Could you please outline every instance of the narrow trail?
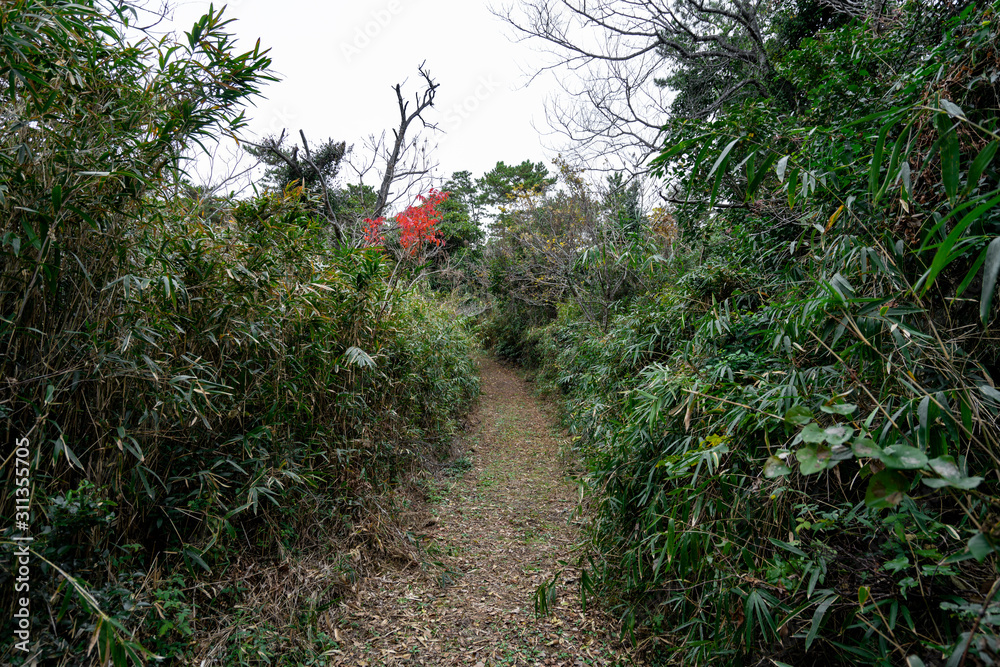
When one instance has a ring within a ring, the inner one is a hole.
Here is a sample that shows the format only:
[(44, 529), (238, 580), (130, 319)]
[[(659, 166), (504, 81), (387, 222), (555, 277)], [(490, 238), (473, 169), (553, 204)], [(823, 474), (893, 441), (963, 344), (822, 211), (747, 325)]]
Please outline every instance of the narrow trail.
[[(421, 564), (389, 565), (380, 573), (358, 583), (357, 595), (342, 606), (338, 633), (342, 650), (334, 665), (465, 665), (483, 667), (498, 665), (541, 665), (564, 666), (629, 664), (628, 651), (615, 639), (612, 619), (589, 606), (584, 614), (579, 597), (579, 571), (562, 563), (576, 563), (572, 549), (578, 530), (571, 520), (577, 503), (558, 453), (568, 439), (555, 433), (553, 420), (514, 372), (485, 357), (481, 361), (483, 393), (471, 423), (476, 424), (464, 439), (464, 453), (427, 485), (427, 513), (413, 531), (420, 544)], [(549, 617), (537, 619), (534, 612), (535, 589), (565, 567)]]

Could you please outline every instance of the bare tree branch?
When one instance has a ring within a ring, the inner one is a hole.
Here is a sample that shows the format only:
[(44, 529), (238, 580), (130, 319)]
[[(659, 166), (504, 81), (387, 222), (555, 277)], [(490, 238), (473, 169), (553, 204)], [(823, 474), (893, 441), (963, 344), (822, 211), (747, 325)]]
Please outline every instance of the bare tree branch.
[(380, 187), (373, 217), (381, 217), (385, 211), (389, 198), (390, 187), (397, 178), (397, 169), (406, 144), (406, 133), (412, 123), (419, 119), (425, 128), (436, 129), (436, 125), (428, 123), (422, 116), (424, 111), (433, 106), (434, 101), (439, 84), (434, 81), (422, 63), (417, 69), (427, 86), (422, 93), (416, 93), (415, 98), (416, 106), (412, 112), (409, 111), (409, 102), (405, 100), (402, 91), (402, 84), (396, 84), (393, 88), (396, 93), (400, 117), (400, 123), (398, 128), (393, 130), (394, 136), (394, 144), (388, 155), (381, 185)]
[(325, 178), (321, 171), (313, 161), (304, 131), (300, 129), (299, 133), (303, 143), (302, 144), (306, 155), (304, 159), (316, 173), (323, 191), (325, 207), (328, 221), (333, 227), (336, 237), (338, 246), (342, 246), (345, 241), (344, 233), (341, 226), (337, 220), (336, 215), (330, 201), (328, 189)]
[[(546, 117), (554, 133), (569, 140), (576, 157), (600, 169), (642, 173), (645, 160), (659, 150), (659, 132), (672, 111), (698, 117), (709, 117), (726, 104), (750, 94), (749, 88), (767, 95), (763, 82), (771, 67), (765, 47), (766, 40), (758, 13), (758, 0), (531, 0), (494, 9), (493, 13), (510, 25), (519, 39), (536, 41), (554, 60), (537, 71), (564, 70), (575, 76), (559, 78), (567, 97), (549, 102)], [(608, 162), (608, 166), (594, 165), (595, 160)]]

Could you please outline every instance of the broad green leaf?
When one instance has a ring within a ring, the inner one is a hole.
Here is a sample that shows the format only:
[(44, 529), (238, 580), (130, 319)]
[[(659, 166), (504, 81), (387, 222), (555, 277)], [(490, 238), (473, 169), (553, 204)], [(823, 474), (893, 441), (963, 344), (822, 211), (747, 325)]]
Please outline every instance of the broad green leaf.
[(940, 137), (940, 152), (942, 179), (947, 196), (953, 205), (958, 192), (960, 154), (958, 138), (951, 119), (946, 114), (937, 114), (937, 126)]
[(796, 425), (801, 425), (808, 424), (813, 418), (813, 412), (808, 408), (801, 405), (797, 405), (790, 408), (784, 415), (784, 421), (789, 424)]
[[(1000, 272), (1000, 236), (992, 240), (987, 249), (983, 273), (983, 285), (980, 303), (980, 319), (985, 326), (988, 322), (993, 298), (996, 291), (997, 279)], [(971, 273), (975, 273), (975, 267)]]
[(874, 509), (879, 509), (896, 506), (902, 501), (909, 484), (908, 480), (901, 474), (893, 470), (883, 470), (871, 478), (866, 494), (865, 502), (868, 507)]
[(824, 439), (831, 445), (837, 445), (842, 444), (851, 438), (854, 432), (854, 428), (844, 425), (838, 424), (826, 428), (824, 431)]
[(840, 444), (842, 445), (833, 445), (830, 449), (834, 461), (844, 461), (854, 458), (854, 452), (846, 445)]
[(830, 449), (825, 446), (819, 446), (811, 444), (802, 447), (796, 453), (796, 458), (799, 462), (801, 474), (808, 475), (813, 474), (834, 466), (837, 462), (832, 459)]
[(962, 474), (953, 457), (946, 455), (930, 460), (927, 464), (940, 478), (923, 478), (923, 484), (932, 488), (952, 487), (967, 490), (975, 488), (984, 480), (980, 477), (968, 477)]
[(791, 469), (777, 456), (770, 456), (766, 462), (763, 471), (765, 477), (769, 479), (785, 476), (791, 473)]
[(930, 460), (928, 463), (931, 469), (938, 475), (945, 478), (952, 479), (963, 477), (954, 458), (946, 455)]
[(906, 667), (926, 667), (926, 666), (923, 660), (917, 656), (911, 655), (906, 658)]
[(883, 569), (896, 573), (909, 567), (910, 563), (909, 558), (904, 555), (900, 555), (894, 559), (886, 562), (883, 566)]
[(924, 485), (934, 489), (939, 489), (947, 487), (956, 488), (964, 490), (969, 490), (975, 488), (983, 479), (979, 477), (970, 477), (954, 482), (940, 478), (923, 478), (922, 481)]
[(980, 562), (997, 550), (997, 548), (983, 533), (978, 533), (970, 539), (968, 543), (968, 551), (976, 560)]
[(893, 445), (884, 449), (880, 459), (885, 464), (887, 468), (907, 470), (919, 469), (926, 465), (928, 461), (926, 454), (920, 450), (914, 447), (906, 445)]
[(820, 443), (824, 442), (826, 435), (824, 430), (814, 423), (809, 423), (803, 429), (800, 434), (803, 442), (810, 443)]
[(856, 405), (848, 403), (839, 403), (841, 404), (829, 405), (825, 405), (821, 406), (821, 410), (826, 413), (829, 414), (848, 415), (852, 413), (857, 409)]
[(852, 449), (856, 457), (869, 458), (873, 458), (880, 459), (882, 455), (882, 450), (875, 443), (872, 439), (865, 437), (858, 437), (852, 445)]

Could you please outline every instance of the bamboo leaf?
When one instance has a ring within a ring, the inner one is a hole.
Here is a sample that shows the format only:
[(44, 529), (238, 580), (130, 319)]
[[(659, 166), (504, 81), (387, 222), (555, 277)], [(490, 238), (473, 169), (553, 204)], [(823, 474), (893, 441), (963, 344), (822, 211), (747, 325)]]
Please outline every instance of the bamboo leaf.
[(1000, 272), (1000, 236), (992, 240), (987, 249), (983, 275), (983, 285), (980, 303), (980, 318), (984, 325), (987, 323), (991, 309), (993, 297), (996, 290), (997, 279)]
[(682, 141), (666, 149), (649, 163), (654, 173), (661, 173), (665, 165), (673, 158), (680, 154), (689, 147), (694, 139)]
[(726, 166), (728, 162), (728, 155), (727, 158), (721, 169), (719, 169), (715, 176), (710, 195), (710, 206), (714, 206), (716, 200), (723, 175), (724, 175)]
[(727, 161), (728, 156), (733, 148), (742, 138), (742, 136), (731, 141), (723, 150), (715, 161), (712, 168), (706, 178), (711, 178), (723, 163)]
[(376, 365), (375, 360), (363, 350), (355, 346), (351, 346), (346, 349), (343, 356), (346, 362), (363, 368), (370, 368)]
[(825, 615), (834, 602), (838, 599), (838, 595), (830, 595), (821, 601), (814, 613), (810, 629), (806, 638), (805, 645), (806, 651), (810, 648), (818, 633)]
[(713, 142), (711, 141), (706, 141), (696, 157), (691, 172), (692, 175), (696, 175), (699, 169), (701, 164), (711, 147)]
[(957, 105), (946, 99), (940, 99), (940, 108), (946, 112), (949, 115), (955, 118), (963, 119), (967, 119), (962, 109)]
[(754, 195), (759, 188), (768, 171), (777, 158), (777, 153), (770, 153), (765, 160), (761, 167), (756, 173), (750, 182), (747, 187), (745, 200), (748, 199)]
[(869, 178), (869, 191), (874, 198), (877, 193), (877, 189), (880, 181), (879, 176), (886, 137), (888, 132), (895, 123), (895, 119), (893, 121), (884, 125), (880, 131), (873, 156)]
[(966, 276), (956, 290), (956, 298), (961, 297), (964, 292), (975, 278), (979, 270), (985, 262), (989, 249), (989, 247), (985, 247), (980, 253), (978, 257), (971, 267)]
[(885, 180), (875, 197), (874, 202), (878, 203), (879, 199), (883, 196), (890, 185), (898, 180), (899, 176), (897, 169), (900, 157), (903, 151), (903, 145), (907, 139), (907, 134), (905, 128), (895, 142), (893, 147)]
[(940, 114), (936, 118), (939, 135), (941, 139), (940, 152), (942, 179), (947, 196), (953, 205), (958, 192), (959, 172), (959, 147), (958, 138), (950, 118), (946, 115)]
[(1000, 145), (997, 141), (993, 141), (982, 149), (972, 163), (969, 168), (966, 180), (966, 186), (964, 190), (966, 194), (976, 187), (982, 175), (993, 159)]
[(795, 168), (789, 176), (788, 187), (788, 201), (790, 209), (794, 208), (795, 196), (799, 172), (799, 168)]
[(905, 194), (905, 201), (912, 201), (913, 195), (911, 173), (911, 167), (907, 161), (903, 161), (900, 165), (900, 175), (903, 187), (903, 191)]
[(1000, 203), (1000, 195), (999, 195), (978, 206), (966, 215), (962, 219), (943, 242), (939, 246), (928, 271), (918, 284), (923, 283), (921, 294), (926, 294), (936, 277), (947, 265), (952, 259), (951, 250), (965, 231), (988, 210)]
[(775, 166), (777, 177), (779, 181), (783, 183), (789, 157), (788, 155), (787, 155), (781, 158), (777, 163), (776, 168)]

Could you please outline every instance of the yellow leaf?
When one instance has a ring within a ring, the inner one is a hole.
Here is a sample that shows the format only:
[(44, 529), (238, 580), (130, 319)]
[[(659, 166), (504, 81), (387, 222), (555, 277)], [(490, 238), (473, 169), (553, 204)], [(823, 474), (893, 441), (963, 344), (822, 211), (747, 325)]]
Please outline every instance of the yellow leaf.
[(830, 229), (841, 215), (845, 207), (844, 205), (841, 205), (831, 216), (827, 225), (824, 231), (829, 231)]

